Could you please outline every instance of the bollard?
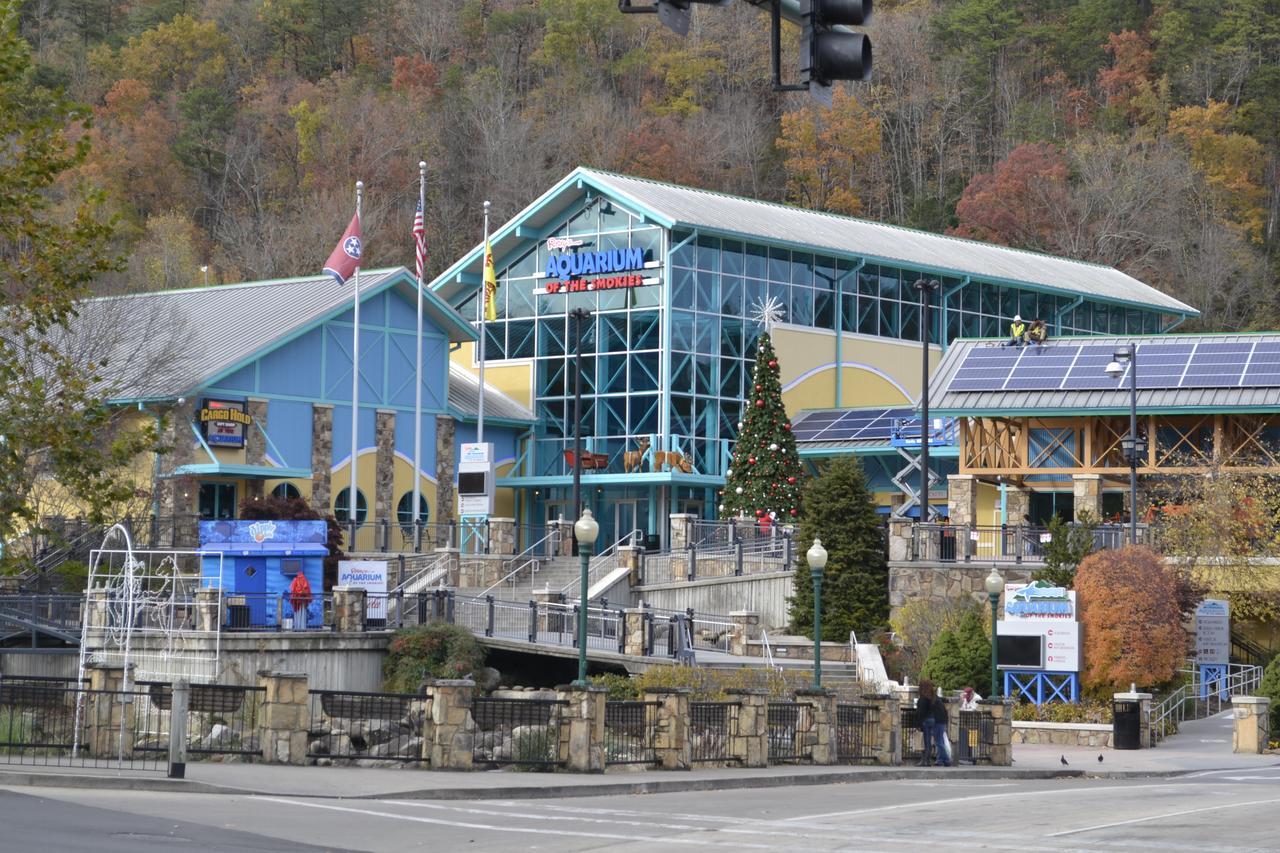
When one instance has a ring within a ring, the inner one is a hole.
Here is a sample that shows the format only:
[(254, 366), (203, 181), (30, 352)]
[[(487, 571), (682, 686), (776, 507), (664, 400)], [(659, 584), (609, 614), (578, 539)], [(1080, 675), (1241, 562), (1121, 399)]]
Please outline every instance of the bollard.
[(189, 682), (181, 680), (173, 683), (171, 695), (168, 778), (181, 779), (185, 778), (185, 767), (187, 756), (187, 726), (190, 691)]

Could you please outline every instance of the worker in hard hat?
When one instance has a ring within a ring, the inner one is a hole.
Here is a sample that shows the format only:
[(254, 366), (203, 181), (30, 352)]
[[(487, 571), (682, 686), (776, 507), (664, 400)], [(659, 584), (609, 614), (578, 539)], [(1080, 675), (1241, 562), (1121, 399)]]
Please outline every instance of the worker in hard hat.
[(1020, 316), (1016, 314), (1010, 326), (1010, 339), (1006, 345), (1011, 346), (1022, 346), (1025, 342), (1025, 337), (1027, 330), (1027, 325)]

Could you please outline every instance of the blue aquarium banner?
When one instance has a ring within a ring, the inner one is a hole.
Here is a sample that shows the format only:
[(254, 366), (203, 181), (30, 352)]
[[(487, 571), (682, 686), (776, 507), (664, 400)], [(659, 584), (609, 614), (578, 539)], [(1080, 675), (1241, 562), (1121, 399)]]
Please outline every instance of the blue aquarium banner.
[(324, 545), (327, 541), (327, 523), (322, 520), (220, 520), (216, 521), (202, 521), (199, 525), (200, 541), (202, 545), (233, 544), (277, 544), (283, 547), (300, 543), (313, 543)]

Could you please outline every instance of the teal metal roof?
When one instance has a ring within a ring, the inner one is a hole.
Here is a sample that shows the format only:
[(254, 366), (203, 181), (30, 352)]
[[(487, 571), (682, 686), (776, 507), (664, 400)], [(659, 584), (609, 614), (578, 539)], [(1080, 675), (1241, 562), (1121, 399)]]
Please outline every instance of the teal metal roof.
[[(1089, 298), (1196, 317), (1198, 310), (1116, 269), (1095, 264), (848, 217), (579, 167), (493, 233), (494, 257), (506, 257), (532, 240), (543, 239), (562, 216), (589, 194), (604, 195), (648, 221), (670, 228), (682, 228), (890, 263), (932, 274), (968, 275), (985, 281)], [(450, 301), (476, 288), (480, 281), (482, 254), (479, 245), (434, 280), (430, 286)]]

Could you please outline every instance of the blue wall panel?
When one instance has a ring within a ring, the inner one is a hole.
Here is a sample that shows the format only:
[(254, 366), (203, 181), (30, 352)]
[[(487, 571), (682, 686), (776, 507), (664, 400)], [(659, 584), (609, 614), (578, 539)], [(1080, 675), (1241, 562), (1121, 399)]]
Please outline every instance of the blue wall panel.
[(423, 345), (424, 379), (423, 390), (423, 409), (443, 412), (447, 407), (447, 387), (449, 368), (448, 341), (443, 337), (432, 337), (424, 338)]
[[(434, 414), (424, 412), (422, 419), (422, 447), (421, 466), (422, 472), (432, 477), (435, 477), (436, 455), (436, 426)], [(414, 457), (414, 426), (412, 412), (397, 412), (396, 423), (395, 450), (411, 463)]]
[[(397, 332), (387, 333), (387, 373), (388, 383), (387, 396), (389, 405), (413, 407), (414, 403), (414, 384), (416, 369), (416, 343), (414, 335)], [(424, 340), (424, 375), (436, 367), (427, 364), (425, 360), (426, 343)]]
[(241, 391), (248, 393), (255, 391), (255, 374), (254, 365), (251, 363), (222, 380), (216, 383), (219, 388)]
[[(407, 330), (412, 332), (416, 332), (416, 311), (415, 296), (403, 297), (399, 290), (394, 289), (388, 292), (387, 319), (386, 326)], [(429, 331), (434, 327), (430, 316), (424, 316), (424, 332)]]
[(321, 383), (322, 349), (322, 328), (312, 330), (260, 359), (259, 392), (265, 394), (279, 393), (294, 396), (305, 396), (319, 399), (322, 393)]
[(351, 355), (353, 344), (351, 327), (327, 323), (323, 328), (325, 371), (323, 386), (323, 396), (326, 400), (351, 402)]
[[(311, 468), (312, 406), (309, 402), (273, 399), (268, 404), (266, 431), (277, 449), (286, 458), (274, 460), (287, 467)], [(269, 445), (267, 451), (274, 459), (274, 454)]]
[[(349, 405), (335, 405), (333, 415), (333, 466), (345, 464), (350, 454), (351, 432), (351, 409)], [(366, 455), (363, 451), (375, 449), (375, 423), (376, 413), (373, 407), (366, 407), (362, 402), (360, 414), (360, 432), (361, 464), (366, 465), (372, 464), (372, 455)], [(333, 492), (336, 494), (340, 487), (336, 483)]]
[[(496, 463), (513, 462), (515, 458), (516, 437), (524, 430), (497, 426), (486, 423), (485, 432), (485, 440), (495, 445)], [(476, 433), (476, 424), (459, 422), (455, 426), (455, 467), (460, 458), (462, 444), (475, 442)]]
[(363, 407), (365, 403), (381, 405), (385, 402), (385, 385), (384, 367), (386, 360), (386, 335), (384, 331), (365, 328), (362, 323), (360, 346), (360, 401)]

